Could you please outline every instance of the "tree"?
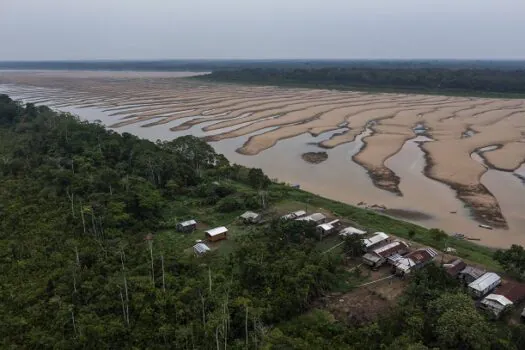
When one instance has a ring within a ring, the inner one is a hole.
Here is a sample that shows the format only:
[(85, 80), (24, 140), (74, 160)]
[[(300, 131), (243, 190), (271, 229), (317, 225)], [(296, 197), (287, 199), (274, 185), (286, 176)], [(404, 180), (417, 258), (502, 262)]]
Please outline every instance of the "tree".
[(506, 271), (510, 272), (522, 277), (525, 273), (525, 250), (522, 246), (518, 245), (512, 245), (510, 249), (506, 250), (499, 250), (494, 253), (494, 259), (502, 265)]
[(353, 258), (359, 257), (363, 255), (364, 247), (364, 243), (360, 237), (359, 235), (348, 235), (344, 237), (344, 240), (343, 249), (346, 256)]
[(268, 177), (263, 173), (261, 169), (260, 169), (253, 168), (249, 170), (248, 177), (248, 183), (254, 188), (259, 190), (262, 189), (266, 189), (270, 183), (270, 181)]
[(480, 313), (476, 310), (471, 299), (468, 295), (461, 293), (447, 293), (430, 303), (429, 307), (432, 313), (436, 318), (434, 325), (437, 339), (440, 345), (453, 349), (487, 349), (493, 340), (494, 334), (493, 329)]

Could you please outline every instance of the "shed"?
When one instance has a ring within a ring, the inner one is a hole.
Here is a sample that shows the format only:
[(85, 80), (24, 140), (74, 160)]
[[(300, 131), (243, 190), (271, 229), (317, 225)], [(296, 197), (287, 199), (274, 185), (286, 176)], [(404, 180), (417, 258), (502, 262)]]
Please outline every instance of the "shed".
[(456, 259), (454, 260), (449, 262), (443, 265), (443, 268), (444, 266), (446, 272), (452, 277), (457, 277), (459, 273), (467, 267), (466, 263), (462, 260), (460, 259)]
[(342, 237), (344, 237), (354, 235), (363, 235), (367, 233), (366, 231), (361, 230), (354, 227), (347, 227), (340, 231), (339, 235)]
[(407, 253), (408, 249), (408, 245), (401, 241), (397, 241), (387, 244), (368, 253), (363, 256), (363, 263), (367, 264), (373, 268), (377, 268), (384, 264), (391, 255), (398, 254), (403, 254)]
[(241, 220), (246, 224), (254, 224), (260, 222), (261, 216), (262, 215), (249, 211), (247, 211), (240, 216)]
[(500, 276), (492, 272), (488, 272), (468, 285), (468, 289), (471, 295), (475, 297), (479, 298), (489, 293), (495, 289), (501, 282)]
[(302, 217), (306, 215), (306, 211), (302, 210), (299, 210), (285, 215), (280, 218), (282, 219), (289, 220), (293, 220)]
[(213, 242), (228, 238), (227, 237), (227, 234), (228, 230), (226, 227), (222, 226), (223, 227), (219, 227), (206, 231), (206, 237), (208, 240)]
[(338, 220), (334, 220), (328, 223), (321, 224), (316, 227), (316, 231), (319, 236), (321, 239), (327, 236), (336, 232), (339, 225), (340, 225), (340, 221)]
[(192, 232), (196, 229), (197, 223), (195, 220), (189, 220), (178, 223), (176, 226), (177, 231), (182, 232)]
[(491, 311), (498, 318), (502, 312), (507, 308), (513, 305), (512, 301), (501, 295), (495, 294), (490, 294), (481, 301), (480, 306), (482, 308)]
[(486, 270), (471, 266), (468, 266), (461, 271), (460, 271), (459, 275), (459, 279), (463, 281), (465, 284), (469, 284), (476, 280), (482, 276), (486, 273)]
[(199, 242), (193, 246), (193, 250), (194, 252), (197, 256), (201, 256), (205, 254), (210, 251), (210, 248), (205, 244), (201, 242)]
[(382, 232), (376, 232), (372, 237), (366, 238), (362, 240), (365, 248), (367, 250), (377, 246), (381, 243), (385, 242), (389, 237), (386, 233)]
[(430, 248), (423, 248), (414, 251), (410, 253), (404, 257), (399, 258), (394, 262), (393, 267), (394, 272), (398, 275), (402, 276), (408, 274), (414, 270), (418, 269), (424, 266), (432, 261), (439, 254), (434, 249)]

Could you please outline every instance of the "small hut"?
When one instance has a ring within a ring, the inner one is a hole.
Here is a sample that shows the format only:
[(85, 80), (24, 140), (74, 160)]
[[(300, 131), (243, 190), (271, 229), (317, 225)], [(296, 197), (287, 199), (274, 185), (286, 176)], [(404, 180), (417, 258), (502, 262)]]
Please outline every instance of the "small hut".
[(178, 223), (176, 226), (177, 231), (186, 233), (195, 231), (197, 226), (197, 222), (194, 220), (189, 220)]
[(227, 238), (227, 234), (228, 230), (226, 227), (222, 226), (223, 227), (219, 227), (206, 231), (206, 239), (212, 242), (222, 240)]
[(250, 211), (247, 211), (240, 216), (240, 219), (246, 224), (254, 224), (259, 223), (261, 219), (261, 215)]
[(193, 246), (193, 250), (196, 256), (201, 256), (209, 252), (210, 250), (210, 249), (205, 243), (199, 242)]

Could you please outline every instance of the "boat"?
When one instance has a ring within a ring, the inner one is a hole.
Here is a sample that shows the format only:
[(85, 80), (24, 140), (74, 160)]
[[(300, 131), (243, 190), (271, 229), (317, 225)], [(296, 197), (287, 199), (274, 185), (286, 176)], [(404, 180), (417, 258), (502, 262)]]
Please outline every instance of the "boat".
[(494, 229), (490, 226), (482, 224), (479, 224), (479, 227), (490, 230)]

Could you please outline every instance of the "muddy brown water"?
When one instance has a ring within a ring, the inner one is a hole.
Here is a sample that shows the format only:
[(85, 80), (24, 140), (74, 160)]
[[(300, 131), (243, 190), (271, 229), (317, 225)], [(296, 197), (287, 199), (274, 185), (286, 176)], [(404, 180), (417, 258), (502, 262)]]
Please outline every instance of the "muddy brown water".
[[(460, 232), (467, 236), (481, 239), (480, 243), (496, 247), (507, 247), (514, 243), (525, 245), (525, 186), (517, 175), (525, 176), (525, 164), (513, 174), (491, 169), (484, 174), (481, 181), (496, 197), (509, 224), (509, 230), (483, 230), (470, 216), (469, 210), (457, 199), (454, 191), (444, 184), (423, 176), (423, 170), (426, 164), (423, 153), (419, 147), (419, 142), (431, 142), (423, 136), (407, 141), (399, 152), (385, 161), (385, 165), (401, 178), (399, 186), (403, 196), (399, 197), (389, 192), (381, 190), (374, 186), (365, 169), (355, 163), (352, 158), (363, 146), (362, 139), (372, 132), (367, 129), (352, 142), (344, 144), (332, 149), (318, 148), (317, 143), (328, 139), (333, 135), (348, 129), (342, 128), (315, 136), (304, 134), (277, 142), (277, 144), (255, 156), (246, 156), (236, 152), (251, 136), (267, 132), (277, 127), (271, 127), (243, 136), (210, 143), (218, 152), (224, 154), (232, 163), (261, 168), (271, 177), (287, 183), (300, 185), (302, 189), (336, 200), (355, 205), (360, 202), (387, 206), (393, 214), (410, 212), (422, 214), (407, 216), (403, 219), (425, 226), (442, 228), (449, 233)], [(119, 121), (122, 116), (110, 116), (112, 111), (103, 112), (104, 108), (84, 107), (74, 107), (71, 98), (52, 100), (52, 91), (44, 97), (36, 98), (39, 92), (45, 93), (45, 89), (32, 90), (28, 88), (21, 89), (0, 85), (0, 92), (9, 93), (14, 98), (23, 100), (29, 96), (28, 102), (46, 100), (45, 104), (59, 106), (59, 110), (75, 114), (85, 120), (92, 121), (100, 120), (104, 125), (110, 125)], [(123, 126), (115, 130), (119, 132), (128, 132), (152, 140), (169, 140), (183, 135), (208, 136), (240, 128), (250, 123), (236, 125), (231, 127), (206, 132), (202, 129), (218, 122), (214, 121), (194, 126), (187, 130), (174, 132), (169, 129), (199, 117), (210, 117), (207, 115), (182, 118), (163, 125), (143, 127), (151, 121)], [(319, 152), (326, 151), (329, 159), (319, 164), (311, 164), (302, 160), (301, 155), (306, 152)]]

